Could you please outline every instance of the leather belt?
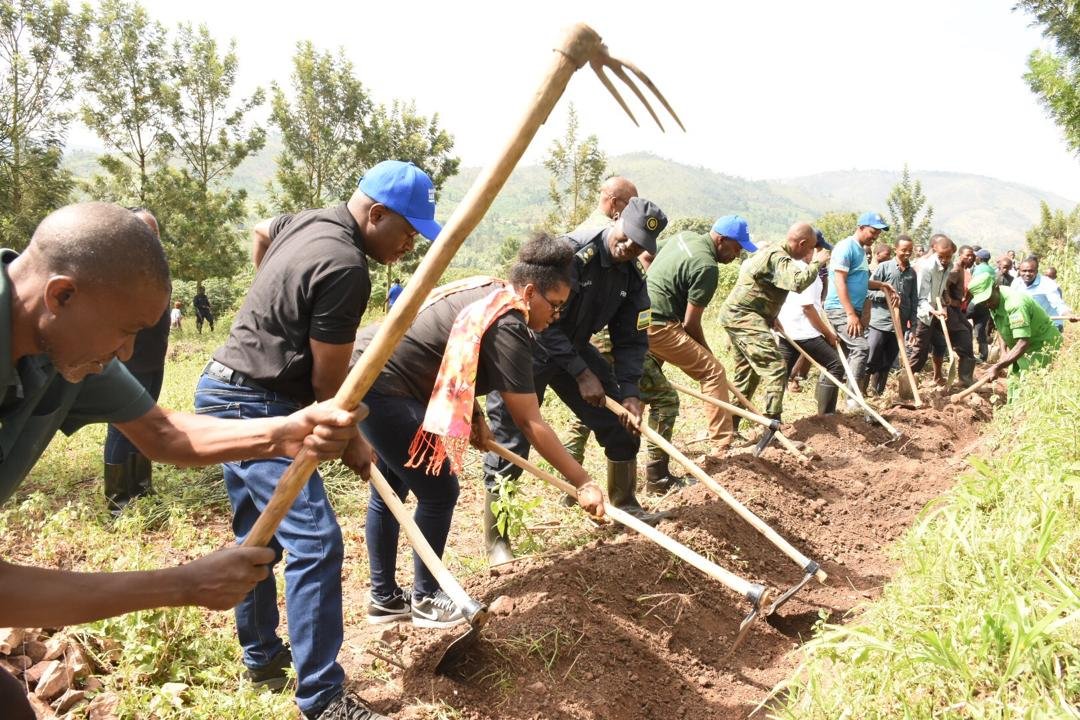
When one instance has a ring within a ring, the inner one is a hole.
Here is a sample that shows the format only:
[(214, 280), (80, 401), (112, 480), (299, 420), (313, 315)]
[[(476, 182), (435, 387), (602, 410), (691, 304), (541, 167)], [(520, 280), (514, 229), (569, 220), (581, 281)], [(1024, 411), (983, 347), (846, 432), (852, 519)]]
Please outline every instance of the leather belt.
[(230, 385), (239, 386), (266, 392), (266, 389), (253, 381), (247, 376), (226, 366), (216, 360), (212, 360), (204, 367), (203, 374)]

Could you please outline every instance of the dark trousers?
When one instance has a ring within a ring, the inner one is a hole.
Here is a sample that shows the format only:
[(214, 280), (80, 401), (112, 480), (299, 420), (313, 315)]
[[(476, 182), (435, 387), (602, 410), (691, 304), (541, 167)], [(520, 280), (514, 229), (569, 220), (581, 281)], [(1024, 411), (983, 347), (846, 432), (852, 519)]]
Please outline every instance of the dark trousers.
[(208, 323), (212, 332), (214, 328), (214, 317), (212, 312), (208, 309), (195, 307), (195, 321), (197, 330), (201, 331), (204, 321)]
[[(121, 464), (127, 462), (129, 454), (140, 454), (138, 450), (128, 438), (114, 426), (110, 424), (107, 428), (106, 438), (104, 446), (104, 463), (109, 464)], [(131, 373), (156, 401), (159, 397), (163, 382), (164, 368), (155, 372), (137, 372), (131, 371)]]
[[(831, 345), (820, 335), (811, 339), (796, 341), (801, 348), (815, 361), (826, 368), (837, 380), (842, 380), (844, 375), (843, 367), (839, 359), (836, 348)], [(801, 355), (792, 344), (788, 342), (786, 338), (780, 338), (780, 351), (785, 361), (789, 375), (796, 362)], [(818, 384), (824, 386), (830, 386), (834, 384), (821, 373)]]
[(978, 352), (980, 360), (984, 362), (987, 360), (989, 351), (988, 331), (991, 320), (990, 314), (984, 302), (980, 304), (969, 307), (967, 318), (973, 322), (973, 331), (975, 339), (978, 345)]
[[(588, 404), (579, 393), (577, 381), (562, 369), (548, 364), (535, 366), (534, 381), (538, 399), (541, 403), (549, 385), (575, 415), (594, 433), (609, 460), (622, 461), (635, 459), (641, 439), (624, 428), (615, 414), (604, 407), (598, 407)], [(528, 458), (530, 447), (524, 436), (514, 423), (499, 393), (494, 391), (487, 395), (486, 409), (494, 441), (522, 457)], [(618, 399), (622, 397), (609, 364), (594, 347), (588, 346), (578, 352), (601, 381), (608, 396)], [(496, 477), (501, 476), (516, 480), (521, 474), (521, 469), (490, 452), (485, 455), (484, 464), (485, 486), (492, 491), (497, 488)]]
[(887, 375), (890, 371), (899, 355), (899, 347), (895, 333), (891, 328), (887, 332), (870, 327), (868, 337), (869, 355), (868, 353), (867, 371), (868, 375), (882, 373)]
[(920, 321), (913, 322), (912, 346), (910, 356), (910, 362), (913, 373), (917, 373), (922, 370), (932, 351), (935, 358), (944, 358), (947, 350), (943, 329), (939, 320), (932, 316), (932, 323), (927, 325)]
[[(343, 642), (343, 605), (341, 576), (344, 552), (342, 534), (318, 471), (305, 484), (279, 526), (270, 544), (280, 560), (283, 551), (287, 551), (285, 569), (285, 604), (294, 665), (297, 676), (296, 702), (304, 713), (319, 711), (343, 691), (345, 674), (336, 657)], [(238, 542), (242, 542), (268, 503), (278, 482), (293, 460), (285, 457), (222, 464), (225, 484), (233, 511), (232, 528)], [(279, 616), (275, 577), (273, 572), (235, 607), (236, 624), (245, 664), (253, 669), (267, 664), (285, 647), (278, 634)], [(288, 397), (270, 391), (228, 384), (205, 374), (199, 380), (195, 394), (195, 412), (222, 418), (239, 419), (286, 416), (299, 409), (299, 405)]]
[[(413, 518), (435, 553), (442, 557), (459, 493), (458, 479), (445, 460), (437, 476), (426, 474), (426, 462), (417, 468), (406, 468), (411, 441), (424, 419), (426, 405), (410, 397), (384, 396), (370, 391), (364, 400), (369, 410), (367, 418), (361, 422), (361, 429), (378, 456), (377, 468), (403, 502), (411, 491), (418, 500)], [(370, 492), (365, 531), (369, 559), (372, 593), (376, 600), (387, 600), (397, 591), (396, 566), (400, 525), (373, 486)], [(440, 589), (439, 583), (415, 553), (413, 559), (414, 582), (412, 595), (416, 599), (433, 595)]]
[(35, 720), (36, 714), (27, 698), (27, 689), (19, 680), (0, 668), (0, 715), (6, 720)]

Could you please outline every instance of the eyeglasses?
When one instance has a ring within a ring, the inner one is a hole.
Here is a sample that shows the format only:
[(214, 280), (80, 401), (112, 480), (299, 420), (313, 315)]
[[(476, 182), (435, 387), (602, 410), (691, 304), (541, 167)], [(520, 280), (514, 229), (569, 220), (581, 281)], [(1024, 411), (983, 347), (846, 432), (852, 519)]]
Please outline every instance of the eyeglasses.
[(565, 306), (565, 302), (554, 303), (542, 293), (538, 292), (537, 295), (544, 300), (549, 307), (553, 315), (560, 315)]

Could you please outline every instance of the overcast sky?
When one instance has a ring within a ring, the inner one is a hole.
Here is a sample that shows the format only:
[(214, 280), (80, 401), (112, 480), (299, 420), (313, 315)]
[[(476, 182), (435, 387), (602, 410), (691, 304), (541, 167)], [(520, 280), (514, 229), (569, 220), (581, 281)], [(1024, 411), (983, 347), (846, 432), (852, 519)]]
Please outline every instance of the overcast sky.
[[(576, 103), (583, 133), (596, 133), (608, 154), (642, 151), (752, 179), (794, 176), (839, 169), (899, 169), (906, 160), (916, 175), (921, 170), (970, 172), (1020, 182), (1080, 201), (1080, 164), (1023, 80), (1027, 55), (1043, 41), (1028, 19), (1002, 0), (849, 0), (731, 2), (543, 0), (536, 2), (350, 2), (323, 0), (260, 3), (216, 0), (142, 0), (154, 16), (169, 25), (181, 20), (206, 23), (219, 39), (237, 39), (242, 90), (288, 82), (295, 43), (309, 38), (321, 49), (345, 48), (360, 78), (377, 100), (414, 99), (423, 114), (439, 113), (465, 166), (485, 164), (498, 153), (543, 75), (564, 27), (583, 20), (603, 36), (613, 55), (633, 61), (654, 79), (681, 117), (688, 130), (660, 133), (632, 103), (642, 127), (635, 129), (588, 70), (579, 72), (525, 159), (535, 162), (564, 127), (567, 102)], [(72, 144), (93, 144), (85, 130), (74, 129)]]

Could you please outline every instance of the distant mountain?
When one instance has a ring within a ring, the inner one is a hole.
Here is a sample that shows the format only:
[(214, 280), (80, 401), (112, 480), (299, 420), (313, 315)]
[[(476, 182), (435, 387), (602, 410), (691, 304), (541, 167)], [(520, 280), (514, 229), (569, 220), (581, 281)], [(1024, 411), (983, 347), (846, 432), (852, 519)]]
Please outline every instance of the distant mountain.
[[(782, 237), (787, 227), (797, 219), (811, 220), (827, 211), (860, 211), (872, 208), (886, 215), (885, 199), (900, 177), (900, 171), (860, 170), (828, 172), (809, 176), (761, 181), (752, 181), (641, 152), (610, 157), (608, 172), (627, 176), (637, 184), (640, 192), (663, 208), (670, 218), (738, 213), (748, 218), (753, 235), (765, 241)], [(934, 227), (962, 243), (977, 243), (995, 249), (1022, 248), (1026, 231), (1039, 221), (1039, 202), (1045, 200), (1052, 208), (1071, 209), (1076, 202), (1035, 188), (979, 175), (933, 171), (914, 173), (934, 211)], [(516, 168), (462, 252), (459, 264), (489, 266), (506, 237), (524, 235), (541, 224), (549, 209), (547, 172), (542, 166), (530, 165)], [(264, 150), (243, 162), (228, 184), (248, 191), (251, 204), (265, 198), (281, 145), (278, 137), (271, 135)], [(461, 200), (481, 170), (470, 166), (446, 182), (439, 199), (438, 217), (445, 220)], [(95, 153), (73, 148), (65, 157), (65, 165), (83, 179), (99, 171)]]
[[(934, 228), (961, 242), (1005, 249), (1023, 247), (1025, 232), (1040, 220), (1040, 202), (1045, 201), (1054, 209), (1072, 210), (1076, 201), (1024, 185), (973, 174), (931, 171), (914, 174), (934, 211)], [(886, 215), (885, 200), (900, 177), (900, 172), (870, 171), (836, 171), (801, 177), (769, 181), (769, 185), (777, 193), (818, 211), (875, 209)]]

